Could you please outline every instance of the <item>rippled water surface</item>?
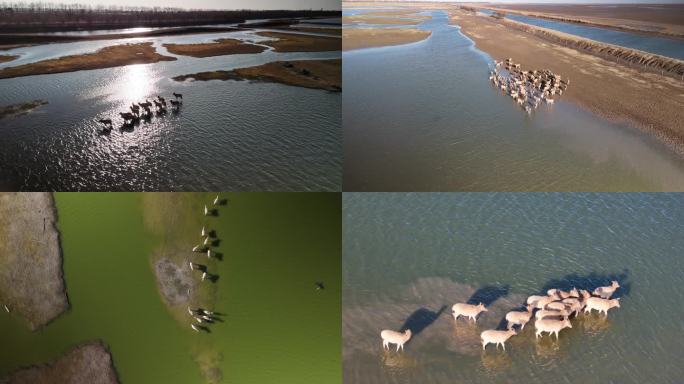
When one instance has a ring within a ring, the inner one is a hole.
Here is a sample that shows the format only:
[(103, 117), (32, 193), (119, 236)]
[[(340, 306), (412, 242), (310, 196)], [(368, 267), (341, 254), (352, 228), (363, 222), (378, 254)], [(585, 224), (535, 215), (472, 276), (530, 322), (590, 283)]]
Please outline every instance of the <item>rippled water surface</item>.
[(460, 32), (458, 26), (449, 26), (446, 12), (432, 12), (433, 18), (420, 24), (419, 28), (432, 31), (432, 36), (421, 42), (400, 46), (357, 50), (343, 53), (343, 80), (344, 182), (346, 190), (422, 190), (437, 191), (460, 190), (642, 190), (684, 191), (684, 161), (654, 139), (627, 125), (609, 122), (560, 99), (553, 106), (545, 105), (529, 116), (512, 101), (493, 88), (487, 78), (489, 57)]
[[(381, 194), (344, 193), (343, 204), (343, 367), (344, 383), (679, 383), (684, 375), (680, 350), (684, 340), (684, 325), (681, 314), (684, 297), (682, 289), (684, 238), (684, 198), (677, 194)], [(522, 304), (527, 296), (552, 288), (593, 287), (606, 284), (618, 279), (621, 308), (612, 309), (607, 318), (594, 314), (572, 319), (572, 329), (563, 330), (558, 341), (545, 337), (535, 342), (533, 323), (506, 343), (506, 352), (489, 345), (483, 353), (479, 335), (484, 330), (499, 327), (506, 313)], [(412, 328), (414, 335), (403, 353), (383, 352), (379, 332), (383, 329), (397, 329)], [(485, 302), (490, 309), (474, 324), (461, 319), (457, 324), (449, 313), (454, 302)]]
[[(253, 66), (279, 60), (339, 58), (339, 52), (301, 53), (276, 53), (270, 50), (259, 54), (195, 58), (178, 56), (178, 60), (105, 69), (0, 80), (0, 106), (38, 99), (46, 100), (50, 103), (25, 116), (0, 120), (0, 189), (25, 190), (221, 190), (339, 190), (341, 182), (341, 94), (277, 84), (225, 81), (177, 83), (171, 77), (190, 73)], [(160, 44), (206, 42), (221, 37), (234, 37), (258, 42), (264, 39), (249, 32), (227, 33), (54, 44), (10, 50), (9, 54), (20, 54), (21, 58), (0, 67), (16, 65), (68, 55), (92, 52), (105, 46), (134, 42), (153, 42), (159, 53), (172, 56)], [(121, 130), (119, 112), (125, 111), (130, 103), (161, 95), (170, 98), (173, 91), (184, 94), (184, 103), (179, 113), (171, 113), (142, 123), (131, 131)], [(101, 135), (96, 119), (113, 118), (116, 128), (108, 135)]]

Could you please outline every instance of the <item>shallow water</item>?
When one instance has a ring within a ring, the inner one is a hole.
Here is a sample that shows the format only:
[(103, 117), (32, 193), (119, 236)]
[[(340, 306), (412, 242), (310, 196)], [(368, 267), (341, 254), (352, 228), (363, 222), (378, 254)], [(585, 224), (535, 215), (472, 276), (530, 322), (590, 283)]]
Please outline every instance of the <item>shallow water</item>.
[[(684, 374), (679, 350), (684, 340), (681, 308), (684, 303), (684, 293), (678, 289), (684, 269), (680, 255), (684, 252), (684, 199), (678, 194), (487, 194), (345, 193), (343, 197), (343, 371), (344, 383), (595, 383), (678, 383)], [(557, 286), (567, 290), (574, 286), (589, 289), (618, 279), (621, 308), (611, 309), (607, 318), (594, 314), (572, 319), (573, 328), (562, 331), (558, 341), (545, 337), (535, 343), (533, 323), (506, 343), (506, 352), (489, 345), (483, 353), (478, 334), (501, 325), (506, 312), (520, 306), (528, 296)], [(396, 329), (413, 328), (414, 336), (403, 353), (383, 352), (379, 335), (381, 329)], [(462, 319), (455, 324), (449, 309), (454, 302), (487, 303), (489, 311), (481, 315), (475, 325)]]
[[(219, 216), (206, 219), (207, 226), (215, 230), (221, 243), (216, 251), (225, 255), (212, 272), (219, 275), (214, 311), (224, 313), (223, 320), (211, 326), (211, 333), (194, 333), (188, 325), (175, 322), (161, 301), (150, 263), (150, 255), (160, 245), (160, 239), (145, 227), (141, 194), (56, 194), (66, 283), (71, 309), (43, 330), (31, 334), (17, 317), (0, 314), (0, 377), (19, 367), (44, 362), (54, 358), (78, 343), (98, 339), (110, 346), (115, 366), (122, 383), (206, 383), (195, 360), (211, 351), (216, 367), (222, 371), (224, 383), (263, 383), (274, 377), (285, 383), (315, 382), (340, 383), (340, 196), (335, 194), (230, 194), (228, 205), (219, 207)], [(212, 200), (214, 195), (200, 194), (189, 198), (197, 212), (197, 220), (190, 223), (175, 222), (177, 226), (196, 228), (199, 237), (202, 204)], [(315, 291), (314, 281), (325, 282), (325, 291)]]
[[(341, 94), (276, 84), (228, 81), (194, 82), (177, 83), (170, 78), (174, 76), (199, 72), (253, 66), (280, 60), (340, 58), (340, 52), (299, 53), (277, 53), (269, 50), (259, 54), (223, 56), (204, 58), (178, 57), (178, 61), (0, 80), (0, 106), (38, 99), (46, 100), (50, 103), (25, 116), (0, 120), (0, 164), (0, 189), (17, 190), (339, 190), (341, 182)], [(187, 43), (204, 42), (220, 37), (234, 37), (257, 42), (264, 40), (250, 32), (226, 33), (68, 43), (19, 48), (7, 52), (21, 54), (20, 59), (3, 66), (16, 65), (67, 55), (91, 52), (105, 46), (133, 42), (153, 42), (159, 53), (172, 56), (160, 45), (169, 42)], [(119, 112), (127, 110), (127, 105), (160, 95), (170, 98), (173, 91), (184, 94), (184, 104), (178, 114), (171, 113), (142, 123), (131, 132), (120, 130)], [(116, 123), (111, 135), (100, 135), (97, 119), (110, 118)]]
[(432, 31), (431, 37), (421, 42), (400, 46), (343, 52), (343, 78), (344, 184), (346, 190), (423, 190), (434, 191), (463, 190), (642, 190), (684, 190), (684, 161), (654, 139), (627, 125), (609, 122), (560, 99), (553, 106), (545, 105), (529, 116), (508, 97), (501, 95), (488, 81), (488, 65), (493, 60), (462, 34), (457, 26), (449, 26), (446, 12), (433, 12), (433, 17), (418, 26)]
[(684, 60), (684, 40), (679, 39), (651, 36), (606, 28), (583, 25), (543, 19), (513, 14), (506, 14), (507, 18), (517, 21), (537, 26), (551, 29), (601, 42), (622, 46), (677, 59)]

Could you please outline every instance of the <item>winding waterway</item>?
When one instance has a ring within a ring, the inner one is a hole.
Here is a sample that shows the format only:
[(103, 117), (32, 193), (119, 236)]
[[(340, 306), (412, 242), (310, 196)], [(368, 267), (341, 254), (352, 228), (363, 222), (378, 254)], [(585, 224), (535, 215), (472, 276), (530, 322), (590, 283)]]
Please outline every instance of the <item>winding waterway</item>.
[(544, 105), (529, 117), (513, 101), (493, 88), (487, 79), (488, 65), (492, 59), (459, 31), (459, 27), (449, 25), (446, 12), (434, 10), (432, 19), (420, 23), (419, 28), (432, 31), (432, 36), (421, 42), (401, 46), (366, 49), (344, 52), (343, 80), (344, 190), (408, 190), (421, 191), (482, 190), (518, 191), (541, 190), (603, 190), (684, 191), (684, 161), (651, 137), (626, 124), (611, 123), (561, 99), (553, 106)]
[[(684, 251), (684, 198), (679, 194), (607, 194), (421, 193), (345, 193), (343, 199), (343, 374), (345, 383), (490, 383), (678, 383), (684, 375), (679, 349), (684, 341), (681, 312), (684, 301), (684, 291), (678, 289), (684, 269), (681, 255)], [(571, 319), (572, 328), (561, 331), (558, 342), (546, 336), (536, 342), (532, 322), (506, 342), (506, 352), (490, 344), (483, 353), (479, 333), (502, 326), (505, 313), (521, 306), (527, 296), (555, 288), (590, 288), (609, 284), (611, 280), (619, 281), (620, 308), (611, 309), (607, 318), (594, 314)], [(403, 353), (383, 352), (379, 334), (381, 329), (412, 328), (413, 334)], [(480, 315), (476, 324), (462, 319), (455, 324), (450, 309), (455, 302), (485, 303), (490, 310)]]
[[(280, 60), (340, 58), (339, 52), (279, 53), (269, 50), (259, 54), (237, 55), (197, 58), (177, 56), (179, 60), (104, 69), (6, 79), (0, 80), (0, 105), (16, 104), (36, 99), (46, 100), (50, 103), (27, 115), (0, 120), (0, 190), (339, 190), (341, 182), (341, 94), (270, 83), (257, 83), (245, 81), (175, 82), (172, 77), (191, 73), (253, 66)], [(201, 43), (225, 36), (258, 42), (264, 40), (252, 31), (227, 33), (80, 42), (17, 48), (5, 53), (21, 55), (16, 61), (0, 64), (0, 68), (68, 55), (87, 53), (106, 46), (127, 43), (152, 42), (160, 54), (172, 56), (161, 44), (166, 43)], [(173, 91), (184, 94), (184, 105), (177, 114), (172, 113), (140, 125), (131, 132), (114, 129), (110, 135), (100, 135), (97, 119), (110, 118), (119, 123), (118, 112), (125, 111), (131, 103), (161, 95), (169, 97)]]

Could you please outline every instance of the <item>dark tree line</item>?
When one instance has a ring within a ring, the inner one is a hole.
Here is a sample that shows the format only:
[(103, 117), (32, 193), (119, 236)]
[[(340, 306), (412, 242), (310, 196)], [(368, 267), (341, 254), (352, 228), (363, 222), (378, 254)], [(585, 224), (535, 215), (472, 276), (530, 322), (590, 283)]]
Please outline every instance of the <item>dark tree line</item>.
[(306, 10), (212, 10), (155, 7), (114, 6), (79, 4), (62, 4), (42, 2), (1, 2), (0, 7), (0, 31), (38, 31), (105, 28), (178, 26), (231, 23), (238, 23), (249, 19), (330, 16), (336, 17), (340, 15), (340, 11)]

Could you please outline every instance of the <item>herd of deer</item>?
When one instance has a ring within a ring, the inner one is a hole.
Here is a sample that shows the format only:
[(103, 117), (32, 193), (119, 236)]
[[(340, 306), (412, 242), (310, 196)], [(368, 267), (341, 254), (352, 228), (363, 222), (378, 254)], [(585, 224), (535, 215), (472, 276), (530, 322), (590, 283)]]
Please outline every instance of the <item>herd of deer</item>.
[[(556, 340), (560, 331), (565, 328), (572, 328), (569, 318), (573, 315), (578, 316), (581, 312), (590, 314), (593, 309), (607, 316), (608, 310), (620, 307), (619, 298), (611, 299), (611, 297), (620, 286), (617, 281), (612, 281), (611, 285), (596, 288), (592, 293), (586, 290), (578, 290), (574, 288), (568, 292), (557, 289), (549, 289), (546, 295), (534, 295), (527, 298), (525, 311), (509, 311), (505, 317), (508, 329), (502, 330), (486, 330), (481, 333), (481, 339), (483, 351), (489, 343), (502, 346), (505, 351), (505, 341), (517, 334), (514, 326), (519, 326), (521, 331), (531, 319), (534, 313), (536, 330), (535, 339), (546, 333), (550, 335), (556, 334)], [(389, 349), (389, 344), (396, 344), (398, 353), (411, 338), (412, 334), (410, 328), (400, 332), (389, 330), (382, 330), (381, 335), (384, 349)], [(452, 313), (455, 322), (461, 315), (476, 322), (478, 314), (489, 311), (482, 302), (477, 305), (462, 303), (452, 305)]]
[[(142, 120), (149, 120), (153, 117), (153, 113), (152, 109), (154, 104), (157, 115), (164, 115), (167, 111), (167, 101), (163, 96), (158, 96), (151, 101), (147, 99), (143, 102), (137, 104), (133, 103), (129, 106), (130, 112), (120, 112), (119, 114), (123, 121), (123, 127), (130, 127)], [(173, 92), (174, 100), (169, 100), (169, 102), (174, 109), (177, 112), (182, 104), (183, 94)], [(109, 133), (113, 127), (113, 120), (108, 118), (109, 119), (100, 119), (97, 121), (103, 125), (103, 133)]]

